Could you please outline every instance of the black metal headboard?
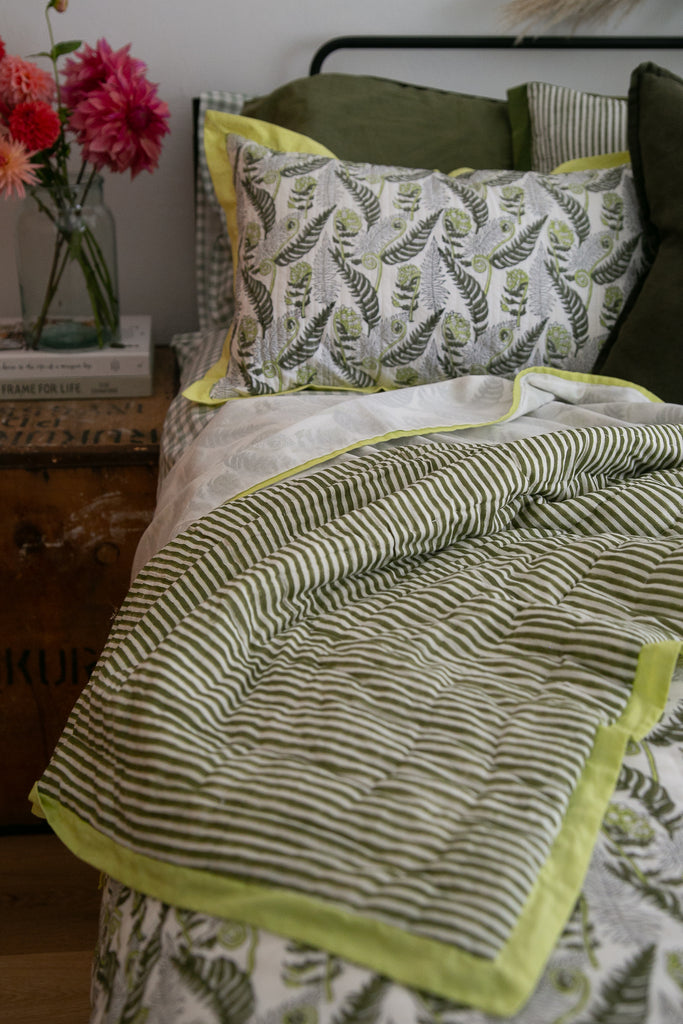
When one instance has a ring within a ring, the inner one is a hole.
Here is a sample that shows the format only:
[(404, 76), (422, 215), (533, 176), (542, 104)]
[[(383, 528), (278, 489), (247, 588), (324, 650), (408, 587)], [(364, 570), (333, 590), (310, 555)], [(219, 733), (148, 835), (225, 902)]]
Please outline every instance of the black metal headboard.
[(683, 36), (544, 36), (528, 37), (475, 35), (471, 36), (392, 35), (351, 35), (334, 38), (321, 45), (315, 53), (310, 65), (309, 74), (314, 75), (321, 73), (323, 63), (330, 54), (339, 50), (378, 49), (480, 49), (585, 50), (666, 50), (683, 49)]

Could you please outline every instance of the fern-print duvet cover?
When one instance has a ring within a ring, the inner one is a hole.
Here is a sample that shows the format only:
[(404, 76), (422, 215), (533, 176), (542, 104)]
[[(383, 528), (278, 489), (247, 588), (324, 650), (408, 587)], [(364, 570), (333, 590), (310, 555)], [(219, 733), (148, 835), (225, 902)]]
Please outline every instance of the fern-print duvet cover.
[[(551, 1024), (676, 1021), (683, 1018), (682, 816), (683, 812), (683, 674), (678, 660), (683, 632), (681, 513), (683, 506), (683, 411), (596, 380), (549, 375), (501, 386), (498, 428), (485, 380), (452, 417), (463, 426), (468, 408), (481, 427), (381, 441), (280, 476), (216, 508), (171, 538), (138, 575), (92, 682), (79, 703), (34, 798), (67, 844), (108, 873), (94, 970), (92, 1022), (353, 1021)], [(191, 476), (204, 497), (231, 479), (224, 437), (238, 414), (225, 407), (172, 472), (171, 491), (185, 495)], [(292, 439), (315, 421), (324, 448), (356, 406), (346, 400), (310, 417), (312, 398), (281, 407)], [(272, 406), (256, 405), (243, 467), (286, 465), (292, 446), (264, 437)], [(439, 415), (437, 385), (403, 399), (402, 422)], [(388, 427), (395, 399), (372, 395), (357, 416)], [(162, 488), (158, 518), (175, 507)], [(464, 394), (463, 385), (447, 384), (448, 400)]]

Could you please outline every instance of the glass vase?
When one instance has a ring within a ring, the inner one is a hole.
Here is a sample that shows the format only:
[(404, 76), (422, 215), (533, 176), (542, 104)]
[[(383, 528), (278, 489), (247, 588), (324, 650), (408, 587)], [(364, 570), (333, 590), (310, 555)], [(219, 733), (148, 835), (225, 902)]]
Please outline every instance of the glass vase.
[(120, 326), (115, 221), (103, 198), (102, 177), (95, 176), (86, 181), (32, 188), (24, 200), (17, 224), (16, 249), (24, 337), (28, 347), (46, 349), (72, 349), (102, 347), (120, 342)]

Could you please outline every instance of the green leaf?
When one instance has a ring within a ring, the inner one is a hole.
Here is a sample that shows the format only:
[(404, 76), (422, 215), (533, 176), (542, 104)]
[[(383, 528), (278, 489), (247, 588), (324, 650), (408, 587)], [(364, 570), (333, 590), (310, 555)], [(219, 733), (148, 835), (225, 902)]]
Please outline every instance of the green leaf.
[(241, 181), (242, 187), (253, 205), (263, 225), (266, 234), (270, 232), (275, 224), (276, 216), (275, 204), (271, 196), (267, 191), (256, 186), (247, 175), (243, 175)]
[(679, 743), (683, 744), (683, 704), (678, 704), (671, 714), (660, 721), (648, 735), (647, 740), (648, 744), (661, 745), (667, 745), (675, 743)]
[(161, 958), (162, 946), (161, 937), (166, 916), (168, 912), (168, 908), (162, 912), (154, 931), (138, 952), (128, 972), (126, 998), (125, 1005), (120, 1009), (118, 1018), (119, 1024), (134, 1024), (138, 1021), (143, 1021), (150, 1010), (144, 1004), (149, 975)]
[(518, 170), (508, 169), (502, 169), (493, 173), (489, 171), (486, 176), (486, 187), (489, 188), (492, 186), (498, 187), (513, 184), (523, 179), (526, 172)]
[(330, 350), (330, 357), (343, 376), (352, 383), (355, 387), (364, 388), (371, 388), (375, 387), (376, 382), (364, 369), (359, 363), (354, 360), (349, 359), (342, 351), (338, 351), (334, 345)]
[(313, 248), (319, 239), (323, 229), (335, 207), (331, 207), (316, 216), (291, 242), (274, 257), (274, 262), (280, 267), (296, 261), (301, 258)]
[(319, 347), (327, 324), (334, 308), (333, 302), (315, 315), (304, 331), (285, 352), (278, 360), (280, 367), (285, 370), (289, 370), (303, 363), (314, 356)]
[(389, 988), (389, 982), (380, 975), (373, 975), (363, 988), (348, 997), (340, 1010), (333, 1019), (332, 1024), (374, 1024), (380, 1018), (383, 999)]
[(382, 261), (388, 265), (392, 265), (403, 262), (407, 262), (420, 254), (429, 240), (432, 230), (442, 214), (438, 211), (411, 229), (400, 241), (389, 247), (381, 254)]
[(376, 292), (372, 284), (365, 275), (356, 270), (345, 261), (343, 255), (337, 248), (332, 251), (332, 256), (348, 286), (359, 304), (362, 315), (370, 328), (377, 326), (380, 321), (379, 303)]
[(488, 304), (485, 292), (475, 278), (468, 274), (459, 262), (454, 259), (451, 253), (446, 250), (442, 250), (441, 255), (449, 273), (466, 303), (472, 319), (475, 333), (480, 334), (485, 330), (488, 318)]
[(679, 813), (667, 790), (659, 783), (639, 770), (628, 766), (623, 766), (617, 784), (618, 789), (624, 790), (640, 802), (671, 836), (680, 824), (683, 814)]
[(62, 56), (72, 53), (79, 49), (82, 44), (82, 40), (73, 40), (56, 43), (53, 48), (51, 56), (54, 60)]
[(247, 975), (239, 969), (233, 961), (225, 958), (212, 960), (194, 955), (188, 950), (184, 950), (178, 955), (171, 957), (172, 964), (188, 988), (214, 1011), (217, 1020), (224, 1024), (246, 1024), (254, 1010), (254, 995), (251, 983)]
[(336, 172), (337, 176), (359, 205), (365, 217), (368, 227), (371, 227), (380, 220), (380, 205), (376, 195), (370, 188), (352, 177), (345, 168), (341, 167)]
[(590, 1018), (592, 1024), (641, 1024), (648, 1019), (649, 983), (655, 959), (655, 947), (650, 945), (612, 974), (608, 981), (599, 992), (599, 1006), (592, 1010)]
[(444, 182), (461, 200), (471, 214), (479, 230), (489, 221), (489, 209), (486, 200), (477, 193), (471, 186), (458, 182), (459, 180), (445, 177)]
[(384, 181), (395, 183), (404, 183), (422, 180), (430, 176), (432, 172), (424, 169), (400, 168), (382, 175)]
[(588, 336), (588, 319), (586, 307), (580, 295), (571, 288), (552, 260), (548, 259), (545, 264), (546, 269), (558, 293), (564, 309), (571, 323), (574, 340), (579, 348), (586, 343)]
[(649, 902), (653, 904), (667, 916), (683, 923), (683, 909), (672, 885), (680, 885), (680, 879), (676, 878), (672, 881), (663, 878), (655, 872), (644, 870), (639, 870), (630, 860), (624, 859), (615, 864), (608, 864), (607, 869), (612, 875), (626, 882)]
[(492, 266), (497, 269), (510, 267), (522, 262), (530, 256), (533, 251), (544, 224), (547, 219), (546, 215), (530, 225), (520, 230), (518, 234), (508, 243), (492, 254), (489, 261)]
[(560, 188), (544, 176), (539, 176), (538, 181), (554, 199), (571, 221), (579, 238), (583, 242), (587, 239), (591, 231), (590, 219), (581, 204), (571, 195)]
[(261, 368), (255, 367), (251, 369), (242, 361), (238, 366), (246, 385), (248, 391), (251, 396), (256, 396), (271, 395), (275, 393), (275, 389), (264, 381), (261, 380), (255, 375), (262, 372)]
[(487, 368), (493, 374), (502, 375), (514, 372), (526, 363), (543, 332), (547, 323), (547, 318), (534, 326), (518, 338), (514, 340), (512, 344), (502, 352), (494, 356), (489, 362)]
[(591, 275), (593, 280), (600, 285), (610, 284), (626, 273), (635, 249), (639, 241), (639, 236), (635, 236), (622, 243), (609, 259), (595, 268)]
[(602, 174), (594, 180), (586, 184), (586, 191), (599, 193), (600, 192), (610, 191), (618, 187), (621, 183), (623, 177), (624, 165), (614, 167), (609, 171)]
[(292, 941), (287, 944), (285, 957), (282, 964), (281, 973), (282, 980), (288, 988), (317, 985), (324, 986), (328, 990), (334, 980), (342, 971), (342, 964), (339, 958), (322, 950), (315, 949), (302, 943)]
[(310, 155), (310, 157), (305, 157), (293, 164), (290, 164), (279, 169), (279, 172), (282, 177), (298, 177), (319, 169), (331, 161), (331, 157)]
[(246, 290), (259, 322), (264, 331), (268, 329), (273, 323), (273, 306), (271, 296), (265, 284), (248, 273), (246, 267), (242, 267), (242, 276)]
[(443, 310), (432, 314), (426, 321), (415, 329), (407, 338), (390, 349), (382, 358), (383, 365), (387, 367), (406, 365), (412, 362), (423, 354), (440, 320)]
[(108, 1000), (112, 999), (115, 981), (120, 968), (117, 954), (113, 949), (108, 949), (106, 953), (100, 954), (97, 958), (95, 966), (95, 976), (98, 984), (102, 989)]

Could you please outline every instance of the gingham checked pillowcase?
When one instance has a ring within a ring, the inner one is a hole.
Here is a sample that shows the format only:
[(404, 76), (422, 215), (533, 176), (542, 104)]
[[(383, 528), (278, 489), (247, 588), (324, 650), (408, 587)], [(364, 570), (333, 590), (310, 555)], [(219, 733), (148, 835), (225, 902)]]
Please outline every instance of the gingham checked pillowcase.
[(234, 309), (232, 263), (229, 240), (226, 232), (224, 215), (216, 197), (207, 162), (203, 142), (203, 128), (206, 111), (210, 109), (228, 113), (239, 114), (250, 96), (241, 92), (209, 91), (200, 94), (196, 128), (198, 160), (195, 193), (195, 224), (196, 278), (199, 330), (227, 329), (232, 319)]

